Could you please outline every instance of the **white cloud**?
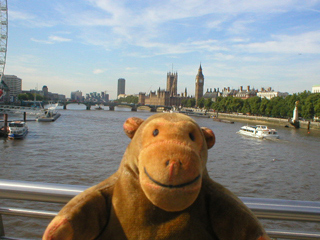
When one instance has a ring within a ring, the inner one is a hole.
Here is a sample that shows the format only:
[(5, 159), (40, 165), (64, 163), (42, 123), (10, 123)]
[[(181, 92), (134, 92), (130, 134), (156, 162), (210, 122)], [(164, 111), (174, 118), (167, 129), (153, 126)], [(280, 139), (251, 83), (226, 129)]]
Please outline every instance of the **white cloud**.
[[(242, 35), (252, 31), (251, 26), (255, 22), (256, 18), (272, 13), (287, 12), (301, 8), (301, 2), (294, 0), (285, 0), (281, 1), (275, 0), (264, 1), (248, 0), (241, 1), (235, 0), (187, 0), (183, 2), (176, 0), (166, 0), (159, 2), (138, 1), (132, 2), (128, 1), (96, 0), (88, 0), (88, 6), (79, 10), (78, 8), (68, 9), (68, 5), (58, 8), (59, 13), (63, 15), (66, 23), (70, 25), (77, 26), (83, 33), (84, 40), (92, 44), (104, 46), (107, 50), (127, 46), (137, 46), (149, 49), (154, 49), (155, 54), (180, 54), (193, 51), (191, 45), (187, 43), (183, 38), (172, 43), (170, 34), (174, 35), (176, 32), (170, 32), (170, 26), (172, 22), (187, 28), (204, 28), (220, 30), (228, 29), (229, 34), (238, 35)], [(204, 49), (208, 51), (213, 51), (226, 50), (226, 46), (211, 43), (203, 44), (199, 45), (193, 45), (194, 50)], [(315, 1), (304, 3), (304, 7), (312, 7), (316, 5)], [(203, 17), (207, 18), (200, 26), (195, 25)], [(194, 26), (185, 24), (185, 21), (190, 21)], [(247, 13), (249, 17), (237, 18)], [(189, 37), (196, 39), (197, 31), (194, 35)], [(88, 34), (88, 32), (96, 33), (98, 34)], [(237, 40), (246, 38), (240, 37)], [(168, 38), (164, 37), (168, 34)]]
[(31, 20), (35, 18), (35, 16), (25, 12), (10, 10), (9, 8), (8, 13), (8, 17), (11, 21), (22, 20)]
[(230, 42), (240, 43), (241, 42), (248, 42), (251, 40), (248, 38), (244, 38), (237, 37), (229, 39)]
[[(101, 73), (108, 71), (109, 79), (117, 79), (119, 72), (126, 70), (125, 74), (128, 79), (141, 79), (141, 75), (149, 69), (159, 70), (158, 79), (165, 78), (165, 72), (173, 60), (186, 66), (179, 68), (179, 76), (189, 76), (192, 87), (194, 87), (194, 79), (198, 66), (190, 68), (190, 62), (203, 62), (205, 76), (221, 82), (228, 78), (231, 85), (243, 80), (246, 86), (246, 79), (258, 79), (267, 71), (272, 72), (280, 78), (284, 75), (285, 69), (290, 73), (292, 61), (300, 60), (297, 54), (310, 55), (320, 53), (320, 31), (314, 31), (320, 29), (316, 24), (317, 18), (313, 17), (316, 13), (319, 2), (314, 0), (302, 2), (297, 0), (266, 0), (262, 1), (250, 0), (185, 0), (182, 5), (180, 0), (147, 1), (101, 0), (66, 1), (59, 0), (53, 4), (46, 1), (41, 5), (41, 9), (36, 7), (22, 10), (15, 6), (20, 11), (10, 11), (12, 24), (15, 27), (19, 25), (25, 28), (27, 34), (19, 33), (30, 37), (32, 41), (44, 44), (65, 43), (77, 40), (86, 45), (81, 50), (77, 49), (78, 44), (67, 44), (69, 48), (62, 52), (68, 54), (71, 60), (73, 56), (79, 56), (72, 51), (94, 54), (100, 51), (90, 66), (78, 67), (80, 75), (82, 68), (87, 70), (83, 72), (84, 83), (88, 74), (97, 74), (91, 77), (107, 81)], [(36, 64), (21, 63), (25, 71), (42, 70), (41, 63), (47, 61), (40, 61)], [(314, 21), (309, 23), (309, 18), (304, 19), (300, 18), (307, 14), (306, 10), (313, 11), (310, 17)], [(31, 29), (36, 27), (50, 27), (39, 33)], [(290, 63), (285, 59), (289, 56), (283, 53), (294, 53)], [(71, 71), (70, 76), (76, 74), (74, 81), (78, 81), (79, 77), (77, 71)], [(134, 67), (138, 63), (144, 66), (143, 71)], [(305, 61), (306, 65), (312, 62), (311, 57)], [(84, 63), (74, 59), (79, 66)], [(144, 78), (154, 80), (153, 75)], [(286, 13), (285, 17), (281, 18), (281, 13)], [(39, 48), (48, 46), (38, 44)], [(295, 21), (295, 12), (299, 14)], [(102, 47), (109, 52), (101, 51)], [(27, 46), (23, 49), (31, 51)], [(109, 65), (108, 70), (102, 68)], [(16, 35), (20, 29), (16, 28)], [(135, 58), (140, 58), (137, 63)], [(292, 19), (292, 23), (287, 20)]]
[(49, 36), (49, 40), (50, 40), (54, 42), (69, 42), (72, 40), (70, 39), (57, 36)]
[(39, 28), (46, 27), (51, 27), (57, 24), (56, 20), (53, 19), (49, 20), (41, 18), (41, 17), (34, 14), (29, 13), (26, 11), (17, 11), (9, 9), (8, 12), (8, 16), (9, 20), (15, 23), (18, 23), (26, 27), (30, 28), (41, 27)]
[(45, 44), (53, 44), (53, 42), (51, 41), (45, 40), (41, 40), (33, 38), (29, 39), (34, 42)]
[(273, 40), (262, 42), (258, 42), (238, 45), (238, 47), (248, 50), (252, 52), (269, 53), (273, 52), (278, 53), (298, 53), (320, 54), (320, 31), (314, 31), (310, 32), (303, 33), (296, 35), (272, 35)]
[(105, 72), (107, 70), (103, 69), (94, 69), (93, 72), (95, 74), (100, 74)]
[(126, 69), (124, 70), (131, 71), (136, 70), (138, 68), (134, 67), (126, 67)]
[(235, 58), (235, 56), (230, 54), (229, 54), (218, 53), (214, 55), (217, 60), (220, 61), (226, 61), (231, 60)]
[(70, 39), (57, 36), (50, 36), (49, 35), (48, 40), (41, 40), (33, 38), (30, 39), (31, 41), (43, 44), (53, 44), (59, 42), (69, 42), (73, 40)]

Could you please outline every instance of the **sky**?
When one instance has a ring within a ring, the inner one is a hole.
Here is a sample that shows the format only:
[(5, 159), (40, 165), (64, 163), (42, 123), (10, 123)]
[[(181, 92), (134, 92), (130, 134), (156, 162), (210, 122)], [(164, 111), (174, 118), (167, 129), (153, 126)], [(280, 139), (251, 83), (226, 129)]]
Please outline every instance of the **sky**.
[(320, 0), (164, 0), (158, 1), (140, 0), (8, 0), (8, 13), (9, 25), (7, 58), (5, 70), (5, 74), (18, 76), (22, 81), (22, 90), (41, 89), (45, 84), (51, 92), (63, 94), (70, 98), (70, 92), (79, 90), (84, 94), (92, 92), (107, 92), (112, 100), (117, 96), (117, 79), (126, 78), (126, 94), (136, 94), (166, 88), (167, 72), (178, 72), (178, 93), (184, 92), (186, 87), (189, 95), (195, 95), (195, 78), (201, 63), (204, 76), (204, 89), (229, 87), (237, 90), (240, 86), (258, 89), (271, 87), (276, 91), (295, 93), (311, 90), (313, 85), (320, 85)]

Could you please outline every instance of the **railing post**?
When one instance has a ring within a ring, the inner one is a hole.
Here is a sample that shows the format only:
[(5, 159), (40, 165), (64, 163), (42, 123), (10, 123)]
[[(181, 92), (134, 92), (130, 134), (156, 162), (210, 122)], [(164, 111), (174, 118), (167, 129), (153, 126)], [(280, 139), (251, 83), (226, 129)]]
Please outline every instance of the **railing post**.
[(2, 216), (0, 213), (0, 237), (4, 236), (5, 235), (3, 221), (2, 220)]

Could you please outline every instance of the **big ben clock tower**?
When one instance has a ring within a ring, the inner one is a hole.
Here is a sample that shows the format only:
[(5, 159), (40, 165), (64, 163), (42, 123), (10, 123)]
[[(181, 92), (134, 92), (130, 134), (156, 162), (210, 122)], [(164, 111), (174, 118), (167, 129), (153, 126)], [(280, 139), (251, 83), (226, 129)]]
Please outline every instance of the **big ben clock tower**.
[(196, 106), (198, 106), (198, 102), (203, 96), (204, 77), (202, 71), (202, 70), (201, 63), (198, 71), (198, 74), (196, 75), (195, 88), (195, 94)]

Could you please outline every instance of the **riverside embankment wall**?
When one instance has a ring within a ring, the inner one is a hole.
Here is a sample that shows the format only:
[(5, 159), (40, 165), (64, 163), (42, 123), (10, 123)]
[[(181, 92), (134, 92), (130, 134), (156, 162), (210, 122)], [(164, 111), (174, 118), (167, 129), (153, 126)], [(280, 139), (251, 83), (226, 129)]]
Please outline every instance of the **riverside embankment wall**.
[[(231, 114), (223, 113), (218, 113), (218, 118), (231, 120), (236, 121), (248, 122), (249, 121), (261, 123), (270, 123), (284, 126), (293, 127), (288, 121), (288, 119), (286, 119), (267, 117), (256, 116), (244, 115)], [(300, 121), (300, 128), (307, 129), (308, 129), (308, 124), (310, 129), (316, 129), (320, 130), (320, 122), (310, 122), (310, 126), (308, 121)]]

